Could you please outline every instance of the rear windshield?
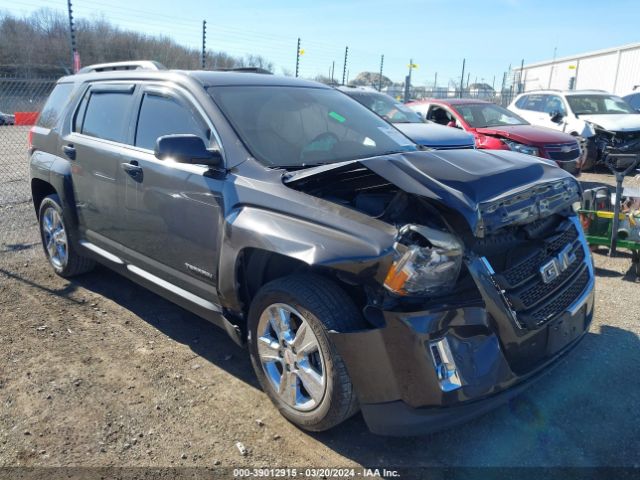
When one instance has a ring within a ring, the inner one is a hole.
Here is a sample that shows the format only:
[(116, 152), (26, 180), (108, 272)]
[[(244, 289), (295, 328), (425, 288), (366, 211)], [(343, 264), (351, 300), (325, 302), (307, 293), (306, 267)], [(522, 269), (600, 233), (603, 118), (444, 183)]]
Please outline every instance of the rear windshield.
[(529, 123), (514, 113), (500, 106), (488, 103), (486, 104), (466, 104), (456, 105), (455, 108), (457, 111), (472, 128), (479, 128), (516, 125), (525, 125)]
[(69, 99), (74, 86), (72, 83), (64, 83), (62, 84), (57, 84), (50, 95), (38, 118), (37, 125), (46, 128), (53, 128), (56, 124)]
[(345, 92), (350, 96), (388, 121), (392, 123), (425, 123), (420, 115), (403, 104), (396, 101), (386, 94), (362, 92)]
[(356, 101), (333, 89), (306, 87), (272, 86), (218, 86), (207, 89), (210, 94), (254, 157), (267, 165), (275, 167), (302, 167), (415, 150), (417, 146), (399, 131)]

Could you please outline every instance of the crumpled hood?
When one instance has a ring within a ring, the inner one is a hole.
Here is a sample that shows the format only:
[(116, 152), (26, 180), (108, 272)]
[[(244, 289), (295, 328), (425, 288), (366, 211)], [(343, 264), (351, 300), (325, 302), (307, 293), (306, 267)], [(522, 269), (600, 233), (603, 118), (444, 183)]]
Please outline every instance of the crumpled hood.
[(460, 148), (473, 148), (475, 144), (474, 136), (464, 131), (459, 129), (436, 124), (424, 123), (397, 123), (393, 125), (402, 132), (418, 145), (436, 149), (442, 148), (449, 149), (457, 147)]
[(581, 119), (601, 127), (606, 130), (616, 132), (640, 131), (640, 114), (603, 114), (593, 115), (583, 114), (578, 117)]
[(408, 193), (429, 198), (457, 211), (464, 216), (475, 235), (483, 236), (507, 224), (527, 223), (564, 209), (579, 198), (579, 185), (572, 176), (548, 161), (511, 151), (444, 150), (428, 152), (419, 151), (376, 157), (320, 166), (295, 172), (286, 176), (285, 183), (292, 184), (338, 169), (352, 169), (354, 164), (360, 164)]
[(549, 144), (576, 143), (575, 138), (568, 134), (556, 131), (549, 128), (526, 125), (515, 125), (511, 126), (491, 127), (475, 129), (478, 133), (486, 135), (502, 137), (524, 144), (536, 146), (541, 146)]

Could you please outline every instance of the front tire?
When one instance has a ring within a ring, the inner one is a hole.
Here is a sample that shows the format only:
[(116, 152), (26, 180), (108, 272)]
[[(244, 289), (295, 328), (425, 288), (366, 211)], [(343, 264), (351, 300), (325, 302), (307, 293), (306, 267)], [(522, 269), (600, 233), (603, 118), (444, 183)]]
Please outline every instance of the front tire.
[(322, 431), (332, 428), (356, 413), (358, 408), (356, 396), (344, 363), (332, 344), (327, 333), (330, 329), (342, 332), (363, 328), (362, 316), (347, 294), (337, 285), (331, 281), (315, 274), (298, 274), (275, 280), (265, 285), (252, 300), (249, 316), (249, 348), (252, 363), (261, 386), (284, 417), (301, 428), (312, 431)]
[(96, 266), (94, 261), (78, 254), (68, 236), (68, 225), (58, 195), (53, 194), (46, 197), (40, 205), (38, 218), (42, 242), (46, 257), (56, 273), (61, 276), (67, 278), (91, 271)]

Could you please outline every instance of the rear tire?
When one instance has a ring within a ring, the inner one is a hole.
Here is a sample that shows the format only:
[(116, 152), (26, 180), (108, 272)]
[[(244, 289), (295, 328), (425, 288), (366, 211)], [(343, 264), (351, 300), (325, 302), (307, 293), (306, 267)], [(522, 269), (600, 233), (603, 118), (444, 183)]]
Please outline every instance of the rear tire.
[(68, 236), (69, 231), (68, 226), (60, 200), (57, 194), (53, 194), (44, 198), (40, 205), (38, 218), (42, 243), (47, 259), (57, 274), (63, 277), (67, 278), (91, 271), (95, 266), (95, 262), (91, 259), (80, 255), (74, 247)]
[(348, 295), (334, 282), (315, 274), (296, 274), (275, 280), (263, 286), (252, 301), (248, 319), (250, 356), (257, 377), (263, 389), (283, 416), (301, 428), (311, 431), (322, 431), (332, 428), (357, 413), (358, 405), (352, 383), (342, 359), (334, 348), (328, 335), (329, 330), (344, 332), (364, 328), (364, 322), (360, 313)]

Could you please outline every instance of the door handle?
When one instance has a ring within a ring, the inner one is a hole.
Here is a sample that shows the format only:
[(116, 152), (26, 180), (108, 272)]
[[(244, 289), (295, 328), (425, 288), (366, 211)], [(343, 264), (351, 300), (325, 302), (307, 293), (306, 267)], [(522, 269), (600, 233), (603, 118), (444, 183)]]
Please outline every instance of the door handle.
[(134, 180), (137, 182), (142, 182), (143, 178), (143, 169), (139, 166), (137, 161), (133, 160), (130, 162), (122, 163), (121, 165), (123, 170)]
[(74, 160), (75, 160), (76, 156), (76, 151), (75, 147), (71, 144), (69, 144), (64, 146), (63, 145), (62, 149), (64, 153), (69, 159)]

